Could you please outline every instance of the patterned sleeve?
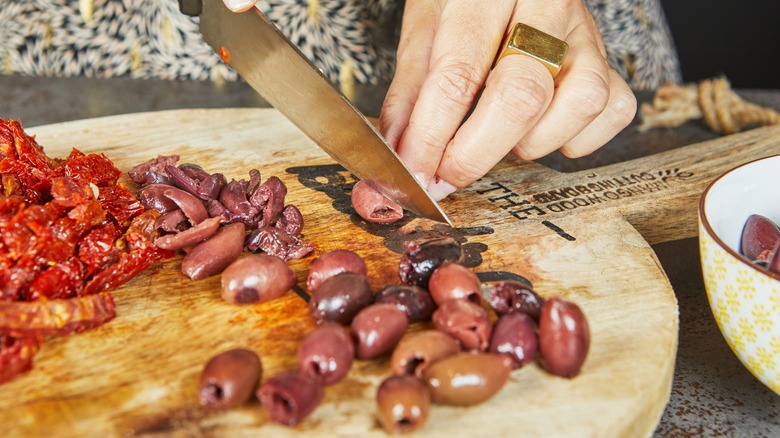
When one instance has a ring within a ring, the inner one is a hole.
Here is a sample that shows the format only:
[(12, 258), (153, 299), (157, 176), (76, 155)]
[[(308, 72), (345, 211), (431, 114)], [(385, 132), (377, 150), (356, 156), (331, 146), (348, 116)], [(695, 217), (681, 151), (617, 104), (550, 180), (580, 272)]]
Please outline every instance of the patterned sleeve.
[[(237, 80), (235, 72), (223, 63), (197, 33), (197, 20), (179, 13), (177, 0), (3, 0), (0, 16), (0, 66), (2, 73), (41, 76), (77, 76), (100, 77), (126, 76), (139, 78), (210, 80)], [(395, 52), (404, 0), (258, 0), (258, 6), (333, 82), (386, 83), (392, 78), (395, 64)], [(680, 82), (679, 64), (659, 0), (585, 0), (603, 34), (610, 64), (637, 89), (657, 87), (665, 81)]]
[(659, 0), (585, 0), (586, 5), (593, 16), (602, 34), (607, 54), (609, 65), (619, 72), (635, 90), (654, 89), (666, 82), (680, 83), (681, 79), (679, 61), (670, 31)]

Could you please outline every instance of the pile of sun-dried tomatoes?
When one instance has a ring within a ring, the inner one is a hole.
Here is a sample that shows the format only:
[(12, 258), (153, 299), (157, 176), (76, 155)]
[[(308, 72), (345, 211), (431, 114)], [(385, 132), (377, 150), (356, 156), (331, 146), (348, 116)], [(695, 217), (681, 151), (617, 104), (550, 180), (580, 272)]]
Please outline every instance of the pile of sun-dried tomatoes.
[(70, 334), (99, 326), (115, 317), (115, 305), (109, 291), (129, 280), (156, 261), (173, 256), (173, 252), (154, 246), (156, 211), (146, 211), (129, 190), (117, 182), (121, 172), (103, 154), (84, 154), (74, 148), (65, 159), (49, 158), (31, 136), (27, 135), (19, 122), (0, 120), (0, 306), (0, 384), (31, 367), (32, 359), (46, 336)]

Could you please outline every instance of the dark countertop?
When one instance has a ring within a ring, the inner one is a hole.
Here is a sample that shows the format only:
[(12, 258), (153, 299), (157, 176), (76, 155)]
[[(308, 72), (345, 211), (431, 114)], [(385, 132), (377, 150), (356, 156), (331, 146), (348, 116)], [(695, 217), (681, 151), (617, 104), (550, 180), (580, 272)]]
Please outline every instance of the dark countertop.
[[(680, 322), (679, 344), (671, 398), (655, 434), (660, 437), (717, 436), (780, 437), (780, 398), (754, 378), (731, 351), (720, 333), (710, 312), (700, 271), (697, 238), (690, 238), (653, 246), (673, 286), (679, 302)], [(116, 114), (184, 108), (212, 108), (268, 106), (244, 83), (222, 83), (175, 81), (150, 81), (126, 79), (50, 78), (36, 78), (0, 75), (0, 117), (20, 119), (26, 127)], [(698, 122), (690, 122), (680, 128), (639, 133), (632, 125), (593, 155), (577, 160), (570, 160), (557, 153), (544, 158), (540, 162), (559, 171), (575, 171), (631, 159), (716, 137)], [(380, 88), (358, 89), (359, 100), (355, 103), (369, 116), (377, 116), (384, 90)], [(739, 90), (740, 94), (752, 102), (780, 109), (780, 91), (754, 90)], [(650, 95), (640, 95), (640, 100), (647, 99)]]

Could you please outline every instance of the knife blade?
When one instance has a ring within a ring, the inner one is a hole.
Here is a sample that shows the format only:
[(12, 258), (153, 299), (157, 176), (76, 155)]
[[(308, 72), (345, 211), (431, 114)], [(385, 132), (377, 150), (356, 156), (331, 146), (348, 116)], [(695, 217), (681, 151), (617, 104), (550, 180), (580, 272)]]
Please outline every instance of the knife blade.
[(206, 42), (257, 92), (343, 167), (404, 208), (426, 218), (453, 225), (440, 207), (429, 195), (365, 116), (336, 88), (324, 74), (303, 55), (269, 19), (256, 8), (240, 13), (231, 12), (221, 0), (178, 0), (183, 13), (199, 16), (201, 34)]

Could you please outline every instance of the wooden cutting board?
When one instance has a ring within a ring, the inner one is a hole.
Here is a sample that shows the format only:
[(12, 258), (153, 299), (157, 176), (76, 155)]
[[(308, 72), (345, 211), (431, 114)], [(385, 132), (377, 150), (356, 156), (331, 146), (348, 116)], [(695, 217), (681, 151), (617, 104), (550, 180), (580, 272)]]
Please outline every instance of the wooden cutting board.
[(383, 436), (374, 418), (375, 387), (388, 373), (387, 361), (357, 361), (346, 379), (326, 389), (325, 401), (301, 424), (291, 429), (272, 424), (257, 401), (227, 412), (207, 412), (197, 404), (197, 384), (203, 365), (212, 355), (232, 347), (248, 347), (261, 354), (266, 376), (296, 366), (295, 352), (301, 337), (315, 326), (308, 316), (304, 288), (310, 260), (327, 250), (347, 248), (366, 258), (372, 287), (399, 282), (397, 268), (403, 241), (450, 234), (462, 242), (468, 256), (467, 263), (485, 280), (524, 276), (542, 296), (560, 295), (579, 304), (590, 320), (592, 346), (581, 375), (570, 380), (548, 375), (536, 363), (513, 372), (507, 385), (487, 403), (469, 408), (434, 406), (428, 422), (417, 436), (650, 436), (669, 398), (678, 338), (678, 311), (674, 293), (649, 244), (695, 235), (697, 199), (708, 182), (739, 163), (780, 152), (780, 127), (760, 129), (625, 163), (564, 175), (536, 164), (507, 158), (483, 179), (441, 203), (456, 228), (410, 217), (391, 226), (366, 224), (353, 214), (349, 204), (349, 188), (355, 180), (273, 109), (227, 109), (223, 110), (185, 110), (125, 115), (30, 128), (50, 156), (64, 157), (73, 146), (85, 152), (103, 152), (124, 171), (159, 154), (173, 154), (231, 178), (247, 178), (251, 168), (280, 177), (289, 187), (287, 202), (297, 205), (305, 217), (304, 239), (318, 247), (312, 257), (290, 263), (298, 277), (297, 291), (271, 303), (239, 307), (221, 301), (218, 276), (194, 283), (180, 273), (180, 257), (156, 265), (115, 292), (118, 317), (102, 327), (79, 335), (49, 339), (36, 357), (33, 370), (0, 387), (0, 436), (341, 436)]

